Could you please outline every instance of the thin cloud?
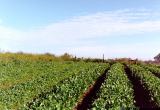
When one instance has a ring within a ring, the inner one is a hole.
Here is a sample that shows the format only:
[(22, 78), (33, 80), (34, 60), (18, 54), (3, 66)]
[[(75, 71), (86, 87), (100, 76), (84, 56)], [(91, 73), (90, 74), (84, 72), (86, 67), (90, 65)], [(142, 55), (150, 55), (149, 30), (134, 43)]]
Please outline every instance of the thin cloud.
[[(96, 13), (82, 16), (76, 16), (72, 18), (62, 21), (55, 23), (53, 23), (43, 27), (31, 30), (28, 30), (22, 31), (7, 27), (0, 25), (0, 44), (1, 48), (11, 50), (21, 50), (23, 51), (30, 50), (30, 52), (33, 52), (33, 50), (41, 51), (42, 49), (47, 51), (52, 49), (48, 49), (46, 48), (55, 47), (54, 50), (58, 52), (58, 48), (56, 47), (60, 47), (65, 50), (68, 43), (71, 47), (78, 47), (84, 50), (86, 50), (86, 54), (90, 54), (92, 49), (88, 48), (81, 48), (81, 45), (86, 44), (87, 40), (96, 39), (94, 38), (99, 39), (112, 38), (112, 36), (118, 36), (117, 38), (121, 37), (135, 34), (150, 33), (158, 33), (160, 30), (160, 18), (159, 20), (160, 15), (159, 13), (151, 10), (141, 9), (137, 10), (129, 9), (125, 9), (127, 10), (123, 10), (109, 11)], [(95, 50), (109, 50), (106, 52), (114, 53), (111, 49), (107, 48), (106, 49), (107, 45), (102, 48), (98, 48)], [(125, 55), (126, 54), (130, 52), (130, 51), (126, 49)], [(74, 53), (80, 54), (79, 50)], [(118, 53), (124, 54), (124, 52), (120, 52)], [(134, 47), (130, 49), (134, 50)], [(65, 52), (62, 49), (61, 52)], [(99, 42), (98, 44), (94, 46), (98, 46)], [(126, 47), (130, 47), (126, 45), (125, 48)], [(120, 47), (123, 49), (124, 47)], [(97, 52), (99, 51), (94, 51)]]
[[(158, 16), (157, 14), (153, 14), (152, 11), (148, 11), (143, 9), (144, 10), (135, 10), (137, 11), (131, 10), (120, 10), (116, 11), (102, 12), (88, 15), (84, 16), (74, 17), (68, 20), (66, 20), (56, 23), (51, 24), (38, 30), (34, 31), (29, 34), (31, 34), (30, 36), (33, 37), (32, 34), (39, 37), (40, 39), (49, 38), (49, 42), (51, 38), (57, 42), (62, 40), (65, 39), (66, 41), (84, 39), (89, 38), (93, 38), (97, 37), (101, 38), (105, 36), (106, 37), (119, 34), (123, 35), (130, 34), (150, 32), (156, 32), (160, 31), (160, 18), (159, 20), (155, 20), (156, 16)], [(152, 16), (152, 18), (149, 17)]]
[[(149, 59), (153, 59), (154, 56), (160, 51), (158, 47), (159, 47), (159, 44), (157, 43), (150, 43), (150, 45), (148, 45), (145, 43), (136, 43), (134, 44), (125, 44), (119, 45), (121, 44), (115, 45), (101, 45), (95, 46), (97, 45), (84, 46), (74, 47), (65, 49), (63, 48), (62, 50), (59, 50), (60, 53), (58, 54), (63, 54), (61, 53), (62, 51), (64, 49), (68, 52), (73, 53), (71, 54), (76, 55), (76, 53), (80, 53), (76, 56), (81, 57), (85, 56), (87, 57), (98, 58), (102, 58), (103, 53), (105, 56), (105, 58), (123, 58), (128, 57), (136, 59), (137, 58), (145, 60)], [(90, 54), (87, 53), (89, 52)]]

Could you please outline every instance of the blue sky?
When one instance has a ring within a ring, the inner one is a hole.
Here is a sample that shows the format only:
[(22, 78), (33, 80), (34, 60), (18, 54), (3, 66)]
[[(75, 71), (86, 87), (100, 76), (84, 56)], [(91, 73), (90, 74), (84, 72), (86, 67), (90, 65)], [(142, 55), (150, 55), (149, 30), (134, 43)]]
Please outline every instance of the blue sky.
[(16, 51), (20, 51), (36, 53), (42, 53), (49, 52), (54, 53), (57, 55), (63, 54), (64, 52), (68, 52), (74, 55), (81, 57), (101, 57), (104, 52), (106, 58), (129, 57), (133, 58), (146, 59), (151, 59), (160, 52), (160, 36), (160, 1), (158, 0), (101, 0), (100, 1), (96, 0), (13, 0), (0, 0), (0, 46), (1, 50), (16, 52)]

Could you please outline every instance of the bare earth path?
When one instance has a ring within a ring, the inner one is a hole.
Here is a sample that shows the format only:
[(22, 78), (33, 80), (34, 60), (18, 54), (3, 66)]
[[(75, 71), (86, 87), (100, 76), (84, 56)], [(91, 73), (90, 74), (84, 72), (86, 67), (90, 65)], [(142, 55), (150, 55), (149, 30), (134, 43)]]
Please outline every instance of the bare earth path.
[(140, 78), (136, 77), (133, 75), (132, 74), (131, 70), (126, 66), (125, 65), (125, 70), (126, 74), (131, 82), (133, 86), (134, 92), (134, 100), (136, 101), (135, 106), (140, 108), (141, 109), (148, 108), (152, 109), (150, 108), (158, 108), (152, 100), (151, 102), (151, 96), (149, 95), (149, 91), (143, 87), (145, 86), (141, 84), (141, 82)]
[(81, 101), (80, 101), (74, 109), (77, 110), (86, 110), (90, 109), (93, 102), (98, 98), (97, 93), (99, 90), (102, 84), (102, 82), (103, 84), (106, 78), (108, 69), (106, 69), (104, 73), (96, 80), (94, 84), (90, 86), (86, 93), (84, 93), (84, 94)]

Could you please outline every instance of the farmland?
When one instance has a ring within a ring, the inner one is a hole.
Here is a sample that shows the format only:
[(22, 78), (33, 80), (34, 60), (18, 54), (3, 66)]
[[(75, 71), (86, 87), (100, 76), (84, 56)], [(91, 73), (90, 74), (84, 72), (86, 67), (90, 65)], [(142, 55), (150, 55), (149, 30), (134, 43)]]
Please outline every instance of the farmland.
[(63, 56), (59, 58), (48, 55), (39, 55), (13, 54), (1, 54), (0, 57), (0, 109), (5, 110), (9, 109), (14, 110), (52, 110), (73, 110), (71, 109), (80, 110), (85, 110), (89, 109), (98, 110), (112, 109), (129, 108), (138, 108), (136, 109), (145, 108), (159, 108), (160, 106), (160, 68), (155, 65), (150, 65), (142, 63), (138, 63), (120, 62), (115, 61), (102, 63), (102, 62), (83, 61), (81, 60), (75, 61)]

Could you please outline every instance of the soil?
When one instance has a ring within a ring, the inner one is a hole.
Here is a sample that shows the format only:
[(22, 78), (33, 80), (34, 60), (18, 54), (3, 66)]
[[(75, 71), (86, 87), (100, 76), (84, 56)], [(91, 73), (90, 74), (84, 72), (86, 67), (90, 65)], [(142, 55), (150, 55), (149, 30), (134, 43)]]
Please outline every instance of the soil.
[(126, 66), (125, 65), (125, 70), (126, 74), (128, 77), (128, 78), (131, 82), (133, 86), (134, 92), (134, 99), (136, 102), (135, 101), (135, 106), (141, 109), (149, 109), (158, 108), (158, 107), (155, 103), (155, 102), (151, 100), (151, 98), (150, 91), (146, 88), (145, 84), (143, 84), (141, 83), (141, 79), (133, 75), (132, 74), (131, 70)]
[(105, 70), (105, 72), (99, 77), (98, 78), (93, 85), (91, 85), (87, 91), (86, 91), (81, 99), (78, 103), (76, 107), (75, 106), (74, 110), (86, 110), (91, 109), (92, 105), (92, 104), (98, 97), (98, 95), (97, 94), (100, 89), (101, 86), (104, 82), (106, 78), (107, 74), (107, 71), (109, 70)]
[(156, 73), (152, 72), (152, 75), (153, 73), (156, 77), (160, 78), (160, 73)]

